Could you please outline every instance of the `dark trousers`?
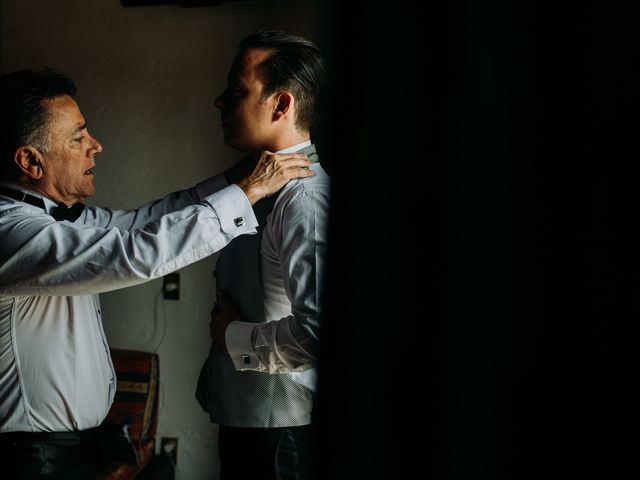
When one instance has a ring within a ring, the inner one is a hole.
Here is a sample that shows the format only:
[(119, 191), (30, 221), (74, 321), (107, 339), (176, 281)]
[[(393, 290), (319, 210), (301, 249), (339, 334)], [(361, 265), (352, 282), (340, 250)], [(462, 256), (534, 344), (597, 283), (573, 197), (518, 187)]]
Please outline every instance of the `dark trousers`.
[(307, 480), (311, 478), (311, 455), (313, 451), (313, 446), (311, 426), (276, 428), (246, 428), (219, 426), (218, 448), (220, 461), (220, 480)]
[(78, 432), (13, 432), (0, 434), (0, 465), (2, 469), (2, 478), (9, 480), (32, 480), (36, 479), (57, 480), (96, 480), (93, 465), (95, 454), (95, 430), (87, 430)]

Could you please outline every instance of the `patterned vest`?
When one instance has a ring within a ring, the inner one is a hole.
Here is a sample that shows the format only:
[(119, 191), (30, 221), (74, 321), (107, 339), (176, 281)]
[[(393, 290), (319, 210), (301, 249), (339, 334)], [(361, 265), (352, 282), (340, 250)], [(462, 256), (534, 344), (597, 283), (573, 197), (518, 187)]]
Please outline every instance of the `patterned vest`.
[[(207, 403), (211, 421), (216, 424), (239, 427), (258, 427), (267, 428), (306, 425), (311, 423), (312, 397), (311, 392), (285, 374), (275, 375), (252, 371), (237, 371), (228, 355), (211, 349), (208, 360), (207, 383)], [(259, 224), (257, 235), (240, 235), (220, 252), (215, 268), (216, 288), (227, 290), (243, 321), (258, 323), (266, 321), (263, 301), (260, 268), (260, 245), (262, 230), (278, 195), (274, 194), (256, 203), (253, 208)], [(316, 152), (312, 145), (310, 152)], [(310, 153), (304, 148), (303, 153)]]

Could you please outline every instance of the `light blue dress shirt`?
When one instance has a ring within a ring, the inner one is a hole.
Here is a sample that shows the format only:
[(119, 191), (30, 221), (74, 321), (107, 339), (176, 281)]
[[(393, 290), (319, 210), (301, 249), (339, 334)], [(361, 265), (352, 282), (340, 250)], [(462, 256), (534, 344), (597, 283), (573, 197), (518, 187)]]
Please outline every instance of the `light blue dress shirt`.
[[(190, 189), (174, 193), (134, 210), (124, 211), (93, 207), (86, 208), (78, 220), (56, 222), (48, 213), (55, 204), (44, 198), (46, 210), (0, 195), (0, 432), (24, 431), (28, 432), (82, 430), (98, 426), (105, 418), (114, 396), (116, 379), (102, 324), (98, 293), (139, 284), (177, 270), (220, 250), (234, 238), (243, 234), (255, 234), (257, 223), (251, 206), (241, 189), (235, 185), (226, 186), (223, 176), (219, 175)], [(17, 186), (5, 184), (11, 188), (40, 196)]]
[(259, 237), (239, 237), (221, 251), (215, 265), (216, 289), (225, 290), (244, 321), (233, 322), (226, 328), (225, 339), (229, 355), (212, 347), (206, 365), (206, 402), (211, 421), (217, 424), (236, 427), (272, 428), (308, 425), (311, 421), (315, 383), (315, 365), (322, 298), (322, 281), (326, 251), (329, 204), (329, 178), (318, 162), (314, 146), (306, 142), (278, 152), (297, 151), (308, 155), (315, 175), (287, 183), (277, 194), (253, 205), (259, 224)]
[[(261, 269), (266, 323), (233, 322), (228, 326), (225, 336), (227, 348), (237, 370), (253, 370), (276, 374), (285, 374), (311, 391), (315, 390), (315, 366), (317, 354), (321, 307), (323, 303), (322, 288), (326, 259), (330, 198), (330, 178), (319, 163), (311, 163), (315, 176), (289, 181), (279, 193), (262, 233), (261, 246)], [(280, 152), (298, 151), (310, 145), (308, 141)]]

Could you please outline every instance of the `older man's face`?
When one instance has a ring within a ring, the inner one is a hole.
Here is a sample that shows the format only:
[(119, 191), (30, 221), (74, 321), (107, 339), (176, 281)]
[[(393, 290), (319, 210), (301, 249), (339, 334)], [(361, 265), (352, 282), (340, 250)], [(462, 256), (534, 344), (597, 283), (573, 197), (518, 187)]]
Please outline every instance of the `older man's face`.
[(86, 122), (77, 104), (71, 97), (65, 95), (43, 102), (48, 111), (49, 119), (48, 128), (49, 148), (47, 152), (42, 152), (42, 161), (43, 177), (39, 180), (40, 186), (50, 193), (52, 199), (70, 204), (86, 199), (95, 193), (94, 178), (95, 156), (103, 151), (99, 142), (90, 135), (87, 129)]

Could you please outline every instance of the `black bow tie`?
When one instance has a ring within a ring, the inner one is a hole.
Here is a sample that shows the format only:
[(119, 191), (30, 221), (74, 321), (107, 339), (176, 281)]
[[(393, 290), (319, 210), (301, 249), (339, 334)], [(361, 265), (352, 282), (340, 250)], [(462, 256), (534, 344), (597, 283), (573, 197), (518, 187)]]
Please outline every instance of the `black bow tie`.
[(80, 203), (74, 203), (71, 207), (67, 207), (64, 203), (61, 202), (52, 210), (51, 215), (58, 221), (67, 220), (73, 222), (80, 216), (84, 208), (84, 204)]
[[(77, 203), (68, 208), (64, 203), (60, 202), (57, 207), (54, 208), (51, 214), (57, 221), (66, 220), (73, 222), (80, 216), (84, 208), (84, 204), (80, 203)], [(46, 211), (44, 202), (41, 198), (2, 186), (0, 186), (0, 194), (19, 201), (25, 202), (40, 208)]]

